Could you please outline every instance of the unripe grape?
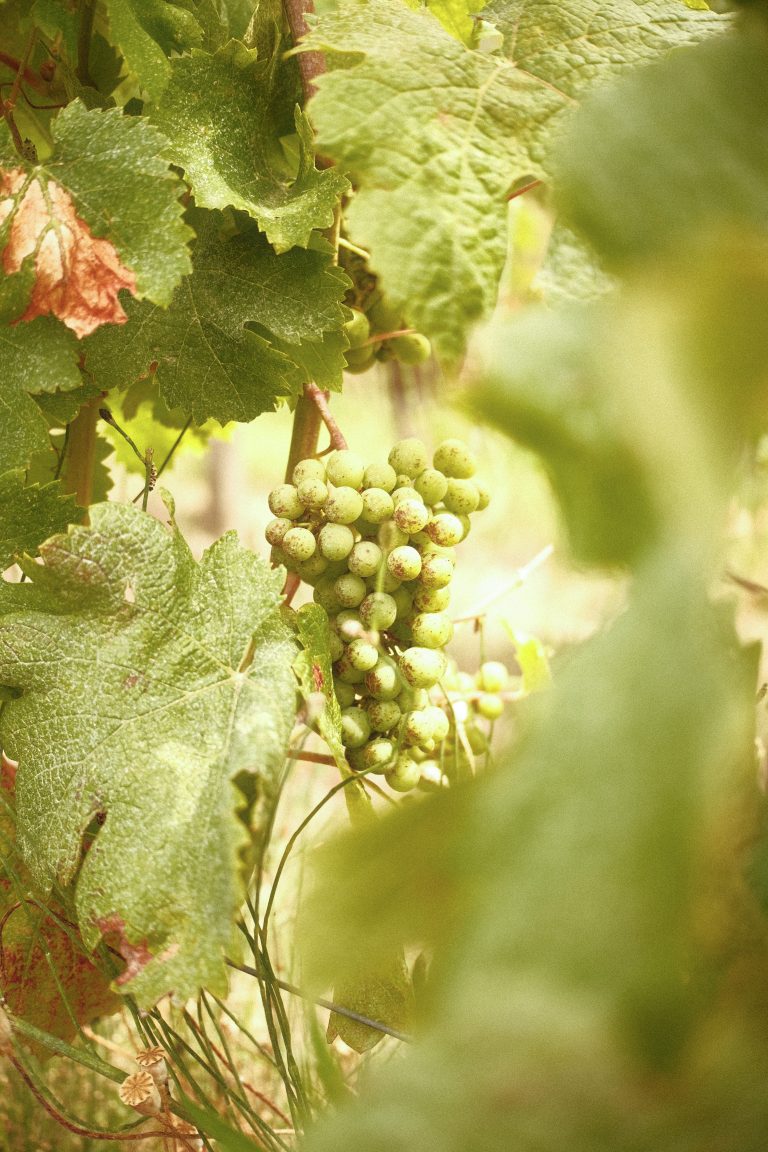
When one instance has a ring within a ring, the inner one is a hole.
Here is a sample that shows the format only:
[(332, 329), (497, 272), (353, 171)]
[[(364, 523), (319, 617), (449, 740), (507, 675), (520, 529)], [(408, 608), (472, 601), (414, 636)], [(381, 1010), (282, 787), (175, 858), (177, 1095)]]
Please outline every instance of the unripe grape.
[(324, 575), (317, 582), (314, 588), (313, 595), (313, 600), (324, 608), (330, 616), (338, 612), (341, 606), (333, 588), (334, 580)]
[(401, 585), (401, 581), (390, 572), (388, 568), (384, 565), (375, 576), (369, 578), (369, 586), (372, 591), (379, 591), (393, 594)]
[(475, 688), (475, 682), (472, 676), (468, 673), (463, 671), (459, 671), (456, 677), (456, 691), (462, 694), (468, 695), (472, 694)]
[(397, 307), (387, 302), (380, 293), (376, 299), (371, 302), (367, 310), (368, 317), (375, 332), (386, 332), (395, 331), (403, 326), (401, 313)]
[(413, 486), (427, 505), (434, 505), (442, 501), (448, 487), (448, 479), (443, 473), (433, 468), (426, 468), (414, 479)]
[(356, 694), (354, 685), (346, 683), (334, 677), (333, 685), (336, 697), (341, 709), (351, 707), (354, 703)]
[(360, 577), (350, 572), (337, 578), (334, 584), (334, 590), (339, 601), (344, 608), (354, 608), (358, 606), (365, 596), (367, 591), (365, 583)]
[(382, 592), (373, 592), (366, 596), (360, 604), (359, 610), (361, 619), (368, 628), (380, 631), (386, 630), (394, 623), (397, 616), (397, 607), (395, 599), (389, 594)]
[(344, 325), (344, 330), (347, 336), (351, 348), (358, 348), (369, 338), (370, 332), (370, 324), (368, 318), (365, 313), (357, 309), (353, 309), (351, 318)]
[(341, 736), (342, 742), (346, 747), (356, 749), (365, 744), (370, 735), (370, 726), (367, 714), (361, 707), (350, 707), (342, 710), (341, 717)]
[(372, 731), (388, 732), (395, 728), (400, 721), (402, 713), (398, 703), (393, 700), (382, 700), (370, 699), (366, 707)]
[(278, 517), (271, 520), (268, 524), (265, 530), (265, 536), (267, 541), (275, 547), (279, 547), (287, 531), (294, 526), (293, 521), (284, 517)]
[(384, 551), (388, 552), (395, 548), (409, 543), (409, 535), (401, 530), (393, 521), (387, 521), (381, 525), (378, 536), (378, 542)]
[(447, 557), (435, 554), (427, 554), (423, 560), (419, 580), (424, 587), (431, 589), (437, 589), (445, 587), (451, 582), (454, 570), (453, 562)]
[(293, 485), (297, 486), (307, 480), (316, 480), (324, 483), (326, 478), (325, 466), (323, 461), (313, 458), (306, 458), (296, 464), (292, 474), (292, 479)]
[(363, 507), (363, 517), (373, 524), (379, 524), (391, 519), (394, 509), (394, 503), (390, 494), (382, 488), (371, 487), (364, 489), (362, 493)]
[(316, 547), (316, 541), (312, 532), (305, 528), (299, 527), (293, 527), (286, 532), (282, 541), (282, 549), (293, 561), (306, 561), (314, 554)]
[(354, 533), (347, 525), (332, 523), (323, 525), (318, 536), (318, 544), (321, 554), (330, 561), (339, 561), (345, 559), (351, 552), (355, 542)]
[(489, 490), (482, 484), (475, 482), (479, 497), (479, 500), (477, 510), (481, 511), (488, 507), (491, 497)]
[(351, 666), (363, 672), (369, 671), (378, 663), (379, 653), (376, 647), (367, 640), (359, 638), (350, 642), (347, 648), (345, 657)]
[(471, 528), (471, 522), (469, 514), (461, 514), (457, 517), (461, 523), (463, 530), (463, 534), (462, 541), (466, 539), (470, 532)]
[(365, 747), (362, 753), (362, 763), (367, 771), (378, 772), (384, 772), (386, 768), (392, 767), (395, 762), (398, 750), (392, 740), (383, 737), (379, 737), (370, 741)]
[(323, 511), (327, 519), (333, 523), (349, 525), (362, 515), (363, 507), (362, 496), (352, 487), (342, 486), (333, 489), (323, 507)]
[(418, 587), (414, 594), (412, 603), (413, 607), (420, 612), (434, 613), (443, 611), (449, 606), (450, 598), (450, 590), (446, 587), (434, 588)]
[(333, 627), (338, 633), (345, 643), (349, 643), (353, 640), (363, 636), (365, 632), (365, 627), (359, 612), (351, 608), (345, 608), (337, 613), (334, 620)]
[(415, 478), (427, 467), (429, 462), (427, 450), (423, 443), (417, 438), (406, 438), (396, 443), (390, 451), (388, 459), (389, 464), (395, 469), (396, 473), (401, 473), (411, 478)]
[(405, 716), (401, 726), (401, 733), (403, 741), (407, 746), (420, 745), (425, 744), (432, 739), (430, 718), (425, 711), (416, 710), (408, 712)]
[(347, 449), (341, 449), (333, 452), (328, 458), (326, 465), (326, 474), (330, 483), (336, 487), (349, 487), (357, 490), (362, 484), (365, 467), (362, 459), (355, 453)]
[(405, 501), (415, 501), (423, 505), (423, 501), (416, 490), (408, 483), (398, 485), (392, 494), (393, 503), (395, 508)]
[(493, 721), (497, 719), (502, 715), (504, 708), (503, 700), (498, 695), (491, 693), (484, 693), (474, 701), (474, 706), (477, 712), (486, 719)]
[(446, 714), (441, 707), (431, 705), (424, 710), (425, 714), (428, 718), (431, 730), (431, 738), (436, 744), (440, 744), (447, 738), (450, 728), (450, 722)]
[(411, 593), (407, 588), (400, 586), (391, 594), (396, 606), (397, 618), (403, 619), (409, 615), (412, 610), (413, 604), (413, 598)]
[(336, 678), (351, 685), (358, 685), (363, 683), (366, 674), (363, 670), (355, 668), (349, 660), (345, 651), (344, 655), (334, 666), (334, 674)]
[(339, 634), (334, 630), (330, 628), (329, 635), (329, 651), (331, 662), (334, 663), (341, 659), (345, 650), (345, 645)]
[(345, 754), (346, 760), (350, 768), (355, 772), (361, 773), (365, 771), (365, 766), (363, 760), (364, 747), (353, 749), (345, 749)]
[(425, 527), (430, 515), (428, 510), (419, 497), (416, 499), (406, 499), (401, 501), (396, 505), (393, 518), (399, 528), (410, 535), (419, 532)]
[(469, 723), (465, 725), (465, 735), (468, 742), (473, 753), (477, 755), (485, 751), (488, 747), (488, 739), (485, 733), (473, 723)]
[(433, 461), (434, 468), (443, 472), (448, 478), (469, 479), (474, 475), (477, 469), (477, 462), (475, 456), (463, 442), (457, 439), (448, 439), (439, 445), (434, 454)]
[(431, 344), (428, 338), (421, 333), (415, 332), (391, 338), (390, 346), (396, 358), (402, 363), (408, 365), (414, 365), (419, 364), (427, 360), (431, 354)]
[(307, 561), (296, 563), (295, 568), (296, 573), (307, 583), (314, 584), (318, 578), (325, 574), (328, 569), (328, 562), (317, 550)]
[(398, 696), (402, 688), (402, 682), (397, 665), (388, 657), (382, 657), (372, 670), (367, 673), (364, 680), (366, 690), (374, 699), (386, 701), (393, 700)]
[(360, 536), (366, 539), (372, 539), (378, 535), (379, 525), (371, 522), (360, 516), (354, 523), (353, 528), (356, 529)]
[(289, 484), (282, 484), (273, 489), (269, 494), (268, 501), (269, 507), (275, 517), (297, 520), (303, 516), (305, 509), (299, 498), (296, 487)]
[(443, 772), (437, 760), (430, 758), (420, 762), (421, 777), (419, 783), (419, 788), (426, 792), (436, 791), (444, 787), (446, 783)]
[(398, 704), (402, 712), (417, 711), (421, 711), (425, 709), (429, 706), (429, 695), (426, 689), (418, 687), (413, 687), (406, 683), (403, 687), (398, 699)]
[(450, 640), (453, 634), (453, 624), (450, 618), (445, 613), (439, 612), (418, 614), (411, 622), (411, 629), (414, 645), (435, 649), (444, 647)]
[(352, 374), (362, 374), (371, 368), (375, 361), (375, 346), (371, 344), (356, 348), (350, 348), (344, 352), (345, 364), (346, 371)]
[(349, 571), (362, 578), (366, 578), (375, 574), (381, 565), (383, 558), (383, 553), (377, 544), (371, 541), (359, 541), (353, 548), (348, 559)]
[(297, 489), (297, 493), (300, 500), (307, 508), (316, 509), (322, 507), (328, 498), (329, 493), (327, 485), (322, 480), (309, 478), (300, 482)]
[(476, 676), (476, 685), (484, 692), (489, 693), (500, 692), (507, 688), (509, 681), (509, 671), (501, 661), (486, 661), (480, 667)]
[(458, 515), (467, 515), (475, 511), (478, 507), (480, 499), (478, 489), (471, 480), (450, 478), (448, 482), (448, 487), (443, 500), (447, 510)]
[(442, 512), (434, 515), (427, 523), (424, 530), (431, 540), (440, 546), (449, 547), (459, 543), (462, 539), (464, 534), (464, 528), (457, 516), (449, 512)]
[(406, 545), (394, 548), (387, 557), (387, 568), (393, 577), (401, 581), (411, 580), (417, 578), (421, 572), (422, 564), (421, 557), (416, 549)]
[(385, 778), (388, 785), (394, 790), (400, 792), (407, 792), (416, 787), (421, 776), (421, 769), (419, 764), (410, 756), (406, 753), (401, 753), (396, 760), (394, 768), (386, 773)]
[(444, 654), (438, 650), (415, 646), (407, 649), (400, 658), (399, 663), (400, 671), (409, 684), (415, 687), (430, 688), (439, 681), (443, 674), (446, 662)]
[(371, 464), (365, 469), (363, 482), (365, 489), (380, 489), (389, 493), (396, 487), (397, 474), (390, 464), (387, 463), (383, 464)]

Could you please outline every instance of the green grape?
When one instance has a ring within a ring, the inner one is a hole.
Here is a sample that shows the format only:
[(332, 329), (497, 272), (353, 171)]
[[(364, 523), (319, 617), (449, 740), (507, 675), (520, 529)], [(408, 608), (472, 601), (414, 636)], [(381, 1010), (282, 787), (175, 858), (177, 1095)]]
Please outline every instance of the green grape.
[(367, 591), (365, 583), (362, 578), (350, 572), (337, 578), (334, 584), (334, 590), (339, 601), (345, 608), (356, 608), (364, 598)]
[(347, 336), (351, 348), (358, 348), (369, 338), (370, 332), (370, 324), (368, 318), (365, 313), (357, 309), (352, 309), (352, 316), (344, 325), (344, 330)]
[(488, 739), (485, 733), (473, 723), (467, 723), (464, 730), (467, 741), (473, 753), (477, 755), (486, 751), (488, 747)]
[(335, 578), (324, 575), (317, 581), (313, 591), (313, 600), (324, 608), (329, 615), (336, 613), (341, 607), (334, 591), (333, 586)]
[(471, 528), (471, 520), (469, 514), (461, 514), (457, 516), (461, 523), (463, 530), (462, 542), (469, 535)]
[(307, 561), (299, 562), (295, 565), (295, 572), (307, 583), (314, 584), (316, 580), (327, 572), (328, 568), (328, 562), (317, 550)]
[(428, 712), (419, 710), (407, 712), (401, 726), (401, 733), (404, 744), (408, 746), (417, 745), (426, 745), (432, 738), (432, 727)]
[(379, 631), (387, 630), (395, 621), (397, 614), (397, 605), (395, 599), (389, 594), (382, 592), (374, 592), (367, 595), (360, 604), (359, 609), (360, 616), (363, 622), (368, 628)]
[(346, 683), (334, 677), (333, 685), (335, 694), (340, 707), (342, 709), (350, 707), (354, 704), (356, 693), (354, 685)]
[(428, 359), (432, 351), (429, 339), (423, 333), (414, 332), (391, 338), (390, 346), (396, 358), (402, 363), (408, 365), (414, 365), (422, 363)]
[(447, 490), (443, 500), (447, 510), (458, 515), (467, 515), (477, 510), (480, 498), (477, 487), (471, 480), (450, 478), (448, 482)]
[(312, 532), (305, 528), (299, 527), (293, 527), (286, 532), (283, 538), (282, 549), (293, 561), (307, 561), (314, 553), (316, 549), (316, 541)]
[(307, 458), (298, 462), (293, 471), (292, 476), (292, 482), (296, 486), (308, 480), (316, 480), (324, 483), (326, 478), (325, 466), (323, 461), (313, 458)]
[(475, 456), (463, 442), (457, 439), (448, 439), (439, 445), (433, 456), (433, 467), (442, 472), (449, 478), (468, 479), (474, 475), (477, 469), (477, 462)]
[(455, 548), (437, 544), (426, 535), (426, 532), (422, 532), (413, 537), (410, 542), (413, 546), (417, 547), (423, 558), (430, 554), (443, 556), (449, 559), (455, 564), (456, 554)]
[(316, 509), (321, 508), (328, 498), (329, 492), (327, 485), (322, 480), (309, 478), (300, 482), (297, 489), (297, 493), (300, 500), (307, 508)]
[(450, 598), (450, 590), (446, 587), (434, 588), (418, 587), (413, 596), (412, 605), (418, 612), (436, 613), (444, 611), (449, 606)]
[(426, 689), (419, 687), (415, 687), (405, 684), (398, 698), (398, 704), (403, 712), (412, 711), (420, 711), (426, 709), (429, 705), (429, 695)]
[(371, 487), (363, 490), (362, 494), (363, 506), (362, 515), (372, 524), (380, 524), (390, 519), (394, 510), (394, 503), (391, 495), (382, 488)]
[(475, 481), (475, 485), (477, 489), (479, 498), (477, 509), (479, 511), (485, 510), (489, 505), (491, 497), (487, 487)]
[(334, 620), (333, 626), (338, 632), (342, 639), (347, 643), (364, 635), (365, 631), (365, 627), (363, 621), (359, 612), (351, 608), (345, 608), (337, 613)]
[(456, 677), (456, 690), (463, 695), (470, 695), (475, 690), (475, 683), (473, 678), (470, 674), (463, 671), (459, 671)]
[(390, 464), (386, 463), (384, 464), (372, 464), (367, 466), (364, 473), (363, 484), (366, 489), (380, 489), (389, 493), (396, 487), (397, 474)]
[(369, 699), (366, 704), (366, 708), (372, 730), (378, 732), (389, 732), (397, 726), (401, 719), (402, 714), (398, 703), (393, 700), (383, 700)]
[(486, 719), (493, 721), (497, 719), (502, 715), (504, 708), (504, 702), (498, 695), (491, 693), (484, 693), (473, 702), (477, 712)]
[(401, 530), (394, 522), (389, 521), (381, 525), (378, 536), (378, 542), (384, 551), (388, 552), (397, 547), (409, 544), (410, 539), (409, 535)]
[(354, 749), (362, 747), (370, 737), (370, 726), (367, 714), (362, 708), (352, 706), (341, 711), (341, 738), (345, 747)]
[(425, 468), (416, 478), (413, 482), (413, 486), (424, 502), (429, 505), (434, 505), (442, 501), (448, 487), (448, 479), (443, 473), (433, 468)]
[(446, 587), (452, 580), (454, 569), (453, 562), (447, 557), (434, 554), (429, 554), (424, 557), (419, 579), (423, 586), (430, 589), (438, 589)]
[(384, 297), (380, 295), (368, 306), (367, 313), (372, 329), (378, 333), (396, 331), (402, 327), (402, 315), (396, 307), (385, 301)]
[(421, 572), (422, 564), (421, 557), (416, 549), (406, 545), (394, 548), (387, 557), (387, 567), (391, 575), (396, 579), (402, 581), (411, 580), (417, 578)]
[(411, 612), (413, 607), (414, 599), (410, 591), (401, 585), (391, 594), (395, 604), (397, 613), (397, 618), (402, 619), (408, 616)]
[(347, 449), (341, 449), (333, 452), (328, 458), (326, 465), (326, 474), (330, 483), (336, 487), (346, 487), (357, 489), (362, 485), (364, 470), (364, 462), (357, 454)]
[(379, 525), (367, 520), (363, 517), (359, 517), (354, 523), (353, 527), (357, 530), (362, 537), (370, 539), (376, 537), (379, 529)]
[(330, 561), (339, 561), (345, 559), (351, 552), (355, 542), (354, 532), (346, 525), (333, 523), (323, 525), (318, 535), (318, 544), (321, 554)]
[(385, 774), (386, 783), (394, 790), (400, 792), (408, 792), (415, 788), (421, 778), (421, 769), (419, 763), (406, 753), (401, 753), (398, 757), (393, 768)]
[(344, 354), (346, 366), (346, 371), (352, 374), (361, 374), (367, 371), (373, 366), (375, 359), (375, 346), (371, 344), (360, 347), (347, 349)]
[(361, 773), (365, 771), (365, 766), (363, 760), (364, 747), (355, 749), (345, 749), (345, 756), (347, 763), (351, 769), (355, 772)]
[(329, 522), (348, 525), (355, 521), (362, 515), (363, 507), (362, 496), (354, 488), (346, 486), (334, 488), (323, 506), (323, 513)]
[(411, 622), (411, 630), (414, 644), (421, 647), (437, 649), (445, 647), (453, 636), (453, 624), (450, 618), (444, 612), (418, 613)]
[(265, 530), (265, 536), (267, 541), (275, 547), (279, 547), (287, 531), (294, 526), (293, 521), (284, 517), (276, 517), (269, 522)]
[(430, 688), (440, 680), (445, 669), (446, 659), (443, 653), (437, 650), (418, 646), (414, 646), (407, 649), (399, 659), (399, 669), (403, 676), (411, 686), (416, 687)]
[(411, 478), (416, 478), (429, 464), (427, 449), (418, 438), (406, 438), (396, 443), (391, 450), (388, 457), (388, 461), (398, 474), (403, 474)]
[(289, 484), (282, 484), (273, 489), (269, 494), (268, 501), (269, 507), (275, 517), (297, 520), (303, 516), (305, 509), (299, 498), (296, 487)]
[(397, 749), (393, 741), (384, 737), (377, 737), (370, 741), (365, 747), (362, 753), (362, 762), (366, 770), (377, 773), (381, 773), (394, 764), (397, 756)]
[(396, 525), (410, 536), (423, 530), (429, 518), (430, 513), (419, 497), (415, 499), (405, 499), (396, 504), (393, 518)]
[(443, 709), (435, 705), (430, 705), (423, 711), (428, 718), (431, 729), (431, 739), (438, 744), (442, 743), (448, 736), (450, 729), (450, 721)]
[(418, 787), (425, 792), (431, 792), (439, 790), (444, 787), (447, 781), (437, 760), (428, 758), (420, 762), (421, 775)]
[(509, 672), (506, 666), (500, 661), (485, 661), (480, 667), (475, 679), (478, 688), (485, 693), (491, 693), (503, 691), (507, 688), (509, 681)]
[(393, 491), (392, 496), (393, 502), (395, 509), (402, 503), (406, 501), (415, 501), (423, 506), (423, 501), (416, 490), (407, 482), (403, 484), (398, 484), (398, 487)]
[(446, 547), (452, 546), (459, 543), (462, 539), (464, 534), (464, 528), (457, 516), (449, 512), (442, 512), (434, 515), (427, 523), (424, 530), (433, 543)]
[(369, 586), (372, 591), (379, 591), (393, 594), (401, 585), (402, 581), (392, 574), (386, 567), (382, 567), (374, 577), (369, 578)]
[(399, 695), (402, 688), (402, 682), (397, 665), (390, 657), (381, 657), (375, 667), (365, 675), (364, 681), (366, 690), (374, 699), (385, 701), (393, 700)]
[(375, 645), (364, 639), (360, 638), (350, 641), (346, 651), (345, 658), (352, 667), (364, 672), (370, 671), (378, 663), (379, 653)]
[(359, 541), (353, 548), (348, 559), (348, 564), (350, 572), (363, 578), (371, 577), (378, 571), (383, 559), (383, 554), (378, 545), (371, 541)]
[(345, 646), (344, 642), (338, 633), (334, 629), (330, 629), (329, 634), (329, 651), (331, 662), (334, 663), (341, 659), (345, 650)]
[(351, 685), (355, 685), (362, 684), (365, 678), (366, 673), (362, 670), (354, 667), (349, 660), (345, 651), (344, 655), (334, 666), (334, 673), (336, 678)]

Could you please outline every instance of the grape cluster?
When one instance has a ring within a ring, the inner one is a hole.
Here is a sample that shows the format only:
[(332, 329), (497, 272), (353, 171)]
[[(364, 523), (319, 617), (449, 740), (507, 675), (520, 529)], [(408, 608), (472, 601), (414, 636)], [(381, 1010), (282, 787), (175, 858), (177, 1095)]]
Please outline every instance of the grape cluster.
[(325, 462), (312, 457), (297, 463), (290, 483), (277, 486), (268, 497), (274, 518), (265, 529), (275, 559), (314, 587), (314, 599), (329, 613), (335, 692), (341, 708), (342, 739), (353, 770), (383, 773), (393, 790), (407, 792), (421, 780), (421, 763), (435, 753), (450, 736), (452, 720), (446, 710), (430, 700), (430, 693), (447, 671), (444, 648), (451, 638), (454, 624), (447, 613), (456, 547), (470, 531), (470, 515), (486, 507), (490, 499), (484, 487), (473, 480), (477, 462), (467, 447), (459, 440), (447, 440), (436, 449), (430, 466), (427, 450), (420, 440), (409, 438), (394, 444), (386, 464), (365, 464), (357, 454), (346, 449), (333, 452)]
[(365, 372), (377, 361), (396, 359), (405, 365), (415, 365), (426, 361), (432, 352), (429, 339), (420, 332), (404, 331), (387, 339), (377, 338), (391, 332), (401, 332), (406, 326), (401, 314), (385, 302), (377, 291), (366, 303), (366, 312), (359, 308), (352, 308), (353, 316), (344, 326), (350, 345), (345, 354), (347, 371), (356, 374)]

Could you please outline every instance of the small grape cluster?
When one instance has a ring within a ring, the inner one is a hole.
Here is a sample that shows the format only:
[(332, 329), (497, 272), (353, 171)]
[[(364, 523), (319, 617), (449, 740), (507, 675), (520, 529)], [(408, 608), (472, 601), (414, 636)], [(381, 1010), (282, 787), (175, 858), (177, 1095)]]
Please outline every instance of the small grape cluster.
[[(364, 373), (377, 361), (395, 359), (406, 365), (414, 365), (425, 362), (431, 354), (431, 343), (424, 334), (413, 331), (402, 331), (405, 327), (404, 320), (397, 310), (386, 303), (379, 293), (375, 293), (366, 304), (367, 310), (352, 308), (353, 316), (344, 326), (350, 346), (345, 355), (347, 371), (356, 374)], [(401, 333), (385, 339), (386, 333)]]
[(455, 562), (455, 548), (470, 532), (470, 515), (486, 507), (490, 496), (474, 479), (476, 458), (460, 440), (446, 440), (435, 450), (431, 466), (424, 443), (411, 437), (393, 446), (386, 464), (365, 464), (357, 454), (346, 449), (334, 451), (325, 462), (313, 457), (296, 464), (291, 483), (278, 486), (268, 496), (274, 519), (267, 525), (266, 538), (273, 547), (273, 558), (314, 587), (314, 599), (329, 613), (335, 692), (341, 708), (342, 739), (353, 770), (383, 773), (393, 790), (407, 792), (421, 780), (421, 762), (434, 754), (450, 735), (452, 720), (446, 709), (432, 702), (429, 694), (447, 671), (444, 649), (454, 630), (447, 611)]

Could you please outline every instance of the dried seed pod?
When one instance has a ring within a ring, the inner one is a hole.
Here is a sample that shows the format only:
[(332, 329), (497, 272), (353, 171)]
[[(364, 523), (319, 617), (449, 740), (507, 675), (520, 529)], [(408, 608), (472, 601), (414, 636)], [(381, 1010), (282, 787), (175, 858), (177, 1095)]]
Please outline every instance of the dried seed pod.
[(143, 1070), (127, 1076), (119, 1088), (119, 1095), (122, 1102), (144, 1115), (158, 1115), (162, 1107), (160, 1092), (150, 1072)]
[(141, 1068), (149, 1072), (158, 1087), (164, 1087), (168, 1081), (167, 1053), (159, 1045), (139, 1051), (135, 1058)]

